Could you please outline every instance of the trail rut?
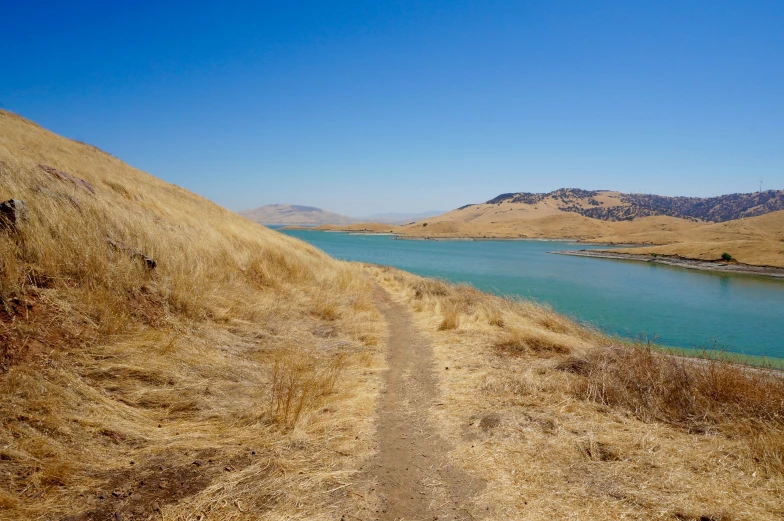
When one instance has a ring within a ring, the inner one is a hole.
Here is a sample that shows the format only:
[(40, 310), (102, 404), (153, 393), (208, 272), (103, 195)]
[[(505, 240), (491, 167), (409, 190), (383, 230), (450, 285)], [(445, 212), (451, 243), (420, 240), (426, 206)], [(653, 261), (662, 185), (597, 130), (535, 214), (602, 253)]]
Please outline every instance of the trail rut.
[(382, 505), (378, 518), (382, 520), (466, 520), (479, 518), (472, 511), (472, 496), (484, 488), (483, 483), (450, 463), (448, 458), (449, 444), (439, 434), (436, 421), (431, 412), (437, 405), (438, 395), (437, 378), (434, 372), (432, 347), (418, 331), (408, 312), (402, 305), (394, 303), (383, 288), (375, 287), (374, 294), (376, 302), (389, 327), (388, 370), (385, 376), (385, 388), (379, 403), (379, 452), (374, 469)]

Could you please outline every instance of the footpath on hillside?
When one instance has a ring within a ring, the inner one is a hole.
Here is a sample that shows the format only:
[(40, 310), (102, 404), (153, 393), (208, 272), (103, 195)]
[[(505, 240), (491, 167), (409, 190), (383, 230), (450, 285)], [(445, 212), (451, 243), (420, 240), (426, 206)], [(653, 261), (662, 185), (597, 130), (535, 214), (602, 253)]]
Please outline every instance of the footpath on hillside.
[(437, 377), (434, 372), (432, 347), (418, 331), (408, 312), (403, 306), (392, 301), (386, 291), (376, 286), (374, 292), (375, 302), (388, 323), (389, 337), (387, 360), (389, 368), (385, 376), (385, 386), (379, 402), (379, 453), (370, 471), (377, 481), (381, 507), (377, 515), (381, 520), (469, 520), (478, 518), (472, 511), (472, 496), (485, 487), (481, 481), (451, 464), (448, 457), (449, 445), (439, 434), (432, 412), (438, 401)]

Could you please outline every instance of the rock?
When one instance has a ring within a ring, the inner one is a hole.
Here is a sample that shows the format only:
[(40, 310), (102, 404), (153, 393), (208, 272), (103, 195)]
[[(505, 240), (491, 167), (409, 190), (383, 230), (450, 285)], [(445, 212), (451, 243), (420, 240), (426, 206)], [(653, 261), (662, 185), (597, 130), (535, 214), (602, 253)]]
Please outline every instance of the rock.
[(92, 194), (95, 194), (95, 188), (84, 180), (66, 172), (58, 170), (50, 166), (40, 164), (39, 167), (44, 171), (63, 182), (69, 182), (78, 188), (84, 189)]
[(106, 240), (113, 248), (119, 251), (123, 251), (131, 257), (141, 260), (144, 262), (148, 270), (152, 270), (156, 268), (157, 262), (145, 254), (120, 242), (119, 242), (107, 237)]
[(6, 227), (17, 228), (28, 218), (28, 209), (27, 205), (24, 201), (16, 199), (11, 199), (0, 203), (0, 228)]

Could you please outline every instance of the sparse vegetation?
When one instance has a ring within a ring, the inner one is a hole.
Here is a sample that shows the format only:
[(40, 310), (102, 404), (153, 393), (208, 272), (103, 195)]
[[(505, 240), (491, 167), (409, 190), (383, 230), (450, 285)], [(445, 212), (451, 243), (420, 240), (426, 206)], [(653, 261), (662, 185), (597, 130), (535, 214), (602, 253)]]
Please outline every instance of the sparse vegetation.
[(732, 256), (728, 253), (727, 252), (723, 252), (721, 256), (722, 260), (726, 261), (730, 261), (732, 260)]

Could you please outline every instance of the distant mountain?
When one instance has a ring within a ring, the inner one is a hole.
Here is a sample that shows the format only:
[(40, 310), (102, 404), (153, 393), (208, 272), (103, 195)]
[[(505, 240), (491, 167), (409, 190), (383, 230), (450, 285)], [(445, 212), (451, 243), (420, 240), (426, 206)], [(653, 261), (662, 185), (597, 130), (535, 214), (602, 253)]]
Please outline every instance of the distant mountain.
[[(504, 220), (520, 218), (528, 219), (563, 212), (571, 212), (587, 217), (607, 221), (626, 221), (639, 217), (666, 216), (711, 222), (721, 222), (762, 215), (784, 209), (784, 190), (770, 190), (762, 192), (723, 195), (709, 198), (687, 197), (672, 197), (649, 194), (628, 194), (604, 190), (591, 191), (568, 188), (564, 188), (547, 193), (508, 193), (502, 194), (481, 204), (466, 205), (446, 214), (451, 220), (460, 221), (486, 220), (481, 217)], [(460, 218), (461, 212), (466, 218)]]
[(253, 221), (263, 224), (309, 225), (333, 224), (349, 224), (358, 222), (358, 220), (342, 215), (326, 211), (317, 207), (283, 204), (271, 204), (254, 209), (237, 212), (241, 215)]
[(444, 211), (426, 211), (428, 212), (412, 213), (380, 213), (370, 215), (360, 219), (364, 222), (374, 222), (394, 224), (405, 224), (445, 213)]

